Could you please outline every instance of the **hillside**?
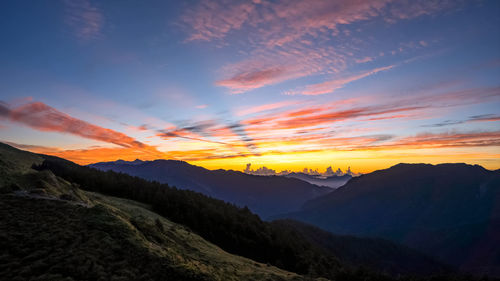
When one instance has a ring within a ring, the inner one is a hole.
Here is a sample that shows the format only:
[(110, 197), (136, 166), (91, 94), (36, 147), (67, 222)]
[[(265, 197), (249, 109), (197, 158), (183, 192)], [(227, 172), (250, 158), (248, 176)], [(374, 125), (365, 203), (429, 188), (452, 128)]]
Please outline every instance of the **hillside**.
[(36, 171), (29, 168), (34, 163), (39, 163), (43, 160), (41, 156), (17, 150), (0, 144), (2, 182), (0, 189), (0, 245), (3, 250), (0, 260), (0, 276), (7, 280), (226, 280), (303, 280), (299, 275), (228, 253), (208, 242), (184, 226), (174, 223), (151, 211), (151, 206), (124, 199), (115, 198), (81, 190), (74, 184), (70, 183), (48, 171)]
[(296, 219), (316, 225), (326, 230), (336, 233), (380, 237), (403, 243), (459, 267), (463, 270), (483, 274), (499, 275), (500, 251), (498, 219), (500, 218), (500, 173), (496, 171), (489, 171), (477, 165), (454, 164), (429, 165), (425, 164), (399, 164), (388, 169), (378, 171), (355, 178), (342, 187), (331, 193), (307, 202), (301, 211), (283, 216)]
[(265, 218), (280, 213), (296, 211), (308, 200), (330, 192), (331, 188), (320, 187), (299, 179), (276, 176), (263, 176), (251, 175), (236, 171), (226, 170), (208, 170), (204, 168), (192, 165), (182, 161), (168, 160), (142, 161), (138, 160), (130, 162), (119, 160), (112, 162), (103, 162), (89, 165), (90, 167), (105, 171), (110, 170), (164, 183), (183, 189), (188, 189), (241, 206), (248, 206), (250, 210)]

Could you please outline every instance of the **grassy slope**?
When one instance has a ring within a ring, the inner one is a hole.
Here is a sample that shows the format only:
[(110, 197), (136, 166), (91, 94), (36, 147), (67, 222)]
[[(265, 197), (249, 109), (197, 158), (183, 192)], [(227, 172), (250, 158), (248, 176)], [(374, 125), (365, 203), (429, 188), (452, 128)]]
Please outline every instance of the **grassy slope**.
[(0, 248), (4, 249), (0, 255), (0, 275), (10, 280), (224, 280), (303, 280), (301, 276), (225, 252), (182, 226), (171, 222), (149, 210), (149, 206), (132, 201), (85, 192), (48, 171), (38, 172), (30, 169), (32, 163), (39, 163), (42, 159), (37, 155), (13, 149), (0, 143), (0, 169), (1, 173), (0, 190)]

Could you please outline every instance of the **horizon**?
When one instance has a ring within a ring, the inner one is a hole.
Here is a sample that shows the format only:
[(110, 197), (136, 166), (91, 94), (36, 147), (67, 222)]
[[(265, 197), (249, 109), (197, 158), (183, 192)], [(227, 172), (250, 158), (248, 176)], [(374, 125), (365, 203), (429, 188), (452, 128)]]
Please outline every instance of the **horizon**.
[[(293, 173), (301, 173), (316, 176), (338, 176), (349, 175), (354, 177), (381, 170), (386, 170), (398, 165), (430, 165), (434, 166), (439, 165), (460, 165), (460, 164), (472, 166), (478, 166), (489, 171), (495, 171), (500, 169), (489, 169), (481, 165), (462, 162), (445, 162), (436, 164), (419, 162), (399, 162), (399, 163), (364, 173), (353, 170), (348, 166), (344, 169), (331, 165), (320, 168), (311, 169), (313, 168), (303, 167), (302, 169), (292, 170), (284, 169), (286, 170), (274, 170), (262, 165), (247, 163), (244, 168), (236, 169), (225, 169), (221, 168), (211, 169), (205, 168), (209, 170), (218, 170), (220, 169), (228, 171), (237, 171), (252, 175), (264, 176), (277, 175), (277, 176), (286, 175)], [(191, 165), (198, 166), (187, 161), (172, 159), (160, 159), (144, 160), (137, 158), (133, 160), (118, 159), (110, 161), (97, 162), (86, 164), (88, 165), (117, 162), (122, 161), (128, 163), (136, 162), (171, 161), (178, 161), (187, 163)], [(2, 142), (3, 143), (21, 150), (23, 150), (22, 146), (17, 148), (15, 143)]]
[(500, 1), (367, 1), (311, 1), (306, 4), (259, 0), (243, 2), (206, 1), (185, 3), (157, 2), (123, 3), (117, 8), (112, 4), (87, 0), (45, 2), (14, 1), (2, 3), (0, 35), (5, 39), (0, 54), (0, 141), (28, 151), (58, 156), (82, 165), (119, 160), (181, 160), (204, 168), (244, 171), (247, 163), (279, 172), (285, 170), (300, 172), (305, 168), (322, 171), (329, 166), (344, 171), (349, 167), (356, 173), (366, 173), (404, 163), (456, 163), (477, 164), (489, 170), (500, 168)]

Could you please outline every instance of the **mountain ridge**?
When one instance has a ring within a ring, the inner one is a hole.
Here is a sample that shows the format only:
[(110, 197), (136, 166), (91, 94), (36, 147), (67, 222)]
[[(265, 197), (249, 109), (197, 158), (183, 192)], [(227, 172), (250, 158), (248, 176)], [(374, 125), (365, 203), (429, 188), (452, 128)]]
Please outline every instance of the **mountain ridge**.
[[(9, 239), (1, 239), (0, 244), (10, 247), (23, 247), (23, 253), (37, 252), (36, 267), (19, 263), (16, 257), (4, 256), (9, 261), (0, 265), (0, 272), (8, 268), (12, 274), (22, 273), (24, 277), (31, 279), (45, 273), (53, 280), (62, 280), (61, 272), (80, 281), (83, 272), (88, 272), (96, 276), (105, 276), (109, 274), (107, 264), (98, 263), (98, 267), (76, 267), (72, 264), (60, 263), (62, 267), (55, 267), (48, 271), (39, 271), (51, 256), (43, 255), (40, 250), (51, 252), (51, 241), (65, 253), (64, 245), (85, 249), (72, 235), (103, 235), (94, 231), (104, 228), (113, 236), (105, 242), (123, 244), (124, 234), (131, 233), (134, 241), (146, 241), (134, 245), (158, 250), (162, 241), (174, 240), (179, 247), (167, 246), (158, 252), (181, 250), (178, 254), (173, 253), (174, 260), (158, 259), (149, 255), (137, 260), (121, 260), (137, 265), (149, 260), (150, 264), (167, 263), (161, 272), (149, 274), (147, 280), (158, 280), (161, 276), (181, 274), (175, 280), (310, 280), (320, 276), (342, 280), (376, 279), (381, 280), (396, 280), (389, 275), (364, 270), (359, 263), (352, 268), (339, 263), (337, 258), (310, 244), (289, 227), (277, 227), (273, 224), (261, 221), (247, 209), (242, 209), (195, 192), (178, 190), (168, 186), (113, 172), (103, 172), (75, 164), (67, 160), (51, 156), (34, 154), (0, 146), (0, 172), (4, 172), (7, 163), (17, 163), (14, 170), (7, 172), (8, 177), (0, 181), (0, 209), (3, 219), (0, 224), (0, 228), (6, 226), (7, 231), (1, 231), (0, 236)], [(208, 242), (189, 234), (183, 226), (176, 226), (176, 222), (186, 225), (204, 238), (210, 238), (225, 249), (232, 238), (237, 234), (237, 252), (246, 243), (250, 251), (270, 262), (308, 275), (302, 276), (238, 257), (227, 260), (229, 253), (223, 254), (216, 250), (217, 256), (204, 252)], [(141, 274), (141, 267), (134, 266), (128, 271), (114, 262), (118, 260), (112, 252), (105, 253), (92, 250), (76, 257), (68, 256), (73, 261), (80, 259), (112, 260), (115, 270), (120, 270), (120, 275), (130, 280)], [(56, 227), (46, 221), (59, 221), (56, 232), (44, 231), (44, 236), (34, 235), (46, 244), (25, 243), (31, 239), (15, 240), (21, 237), (15, 234), (23, 225), (27, 235), (46, 227)], [(452, 273), (438, 263), (432, 263), (432, 272), (446, 274)], [(84, 229), (73, 232), (74, 223), (88, 222), (92, 225), (91, 229)], [(398, 277), (397, 280), (427, 280), (427, 276), (416, 278)], [(15, 195), (18, 190), (26, 190), (27, 197)], [(16, 153), (24, 155), (22, 159), (13, 157)], [(419, 274), (416, 267), (409, 272)], [(33, 221), (33, 212), (40, 217)], [(91, 212), (83, 217), (81, 211)], [(116, 222), (120, 222), (118, 228), (112, 227)], [(177, 237), (179, 227), (183, 236)], [(229, 223), (231, 231), (223, 227)], [(57, 200), (46, 200), (56, 195)], [(70, 245), (63, 241), (76, 241)], [(110, 197), (115, 194), (125, 198)], [(86, 204), (70, 204), (81, 201)], [(195, 251), (189, 243), (195, 243)], [(66, 220), (67, 215), (76, 216)], [(179, 266), (179, 261), (188, 267)], [(141, 199), (134, 202), (130, 198)], [(226, 267), (234, 268), (226, 272)], [(109, 245), (105, 250), (116, 246)], [(99, 258), (102, 253), (106, 258)], [(33, 227), (25, 227), (34, 223)], [(466, 280), (461, 278), (452, 280)]]
[[(380, 170), (354, 178), (345, 185), (330, 193), (313, 199), (305, 203), (298, 212), (283, 215), (278, 217), (295, 219), (312, 224), (334, 233), (371, 237), (380, 237), (404, 244), (466, 270), (480, 274), (485, 273), (500, 276), (500, 246), (480, 249), (474, 246), (483, 243), (483, 238), (491, 244), (496, 246), (494, 236), (487, 234), (489, 229), (500, 236), (500, 229), (497, 221), (500, 217), (500, 172), (488, 170), (480, 166), (461, 163), (448, 163), (435, 165), (427, 164), (408, 164), (402, 163), (386, 169)], [(469, 252), (476, 252), (476, 260), (484, 262), (484, 266), (467, 259)], [(490, 250), (496, 252), (498, 256), (492, 255)]]
[(183, 161), (158, 159), (153, 161), (129, 162), (103, 162), (87, 165), (90, 167), (102, 170), (112, 170), (147, 179), (169, 184), (179, 188), (192, 190), (242, 206), (247, 206), (253, 211), (265, 218), (276, 214), (298, 210), (303, 203), (309, 199), (328, 193), (332, 189), (325, 187), (321, 187), (296, 178), (289, 178), (278, 176), (264, 176), (252, 175), (232, 170), (209, 170)]

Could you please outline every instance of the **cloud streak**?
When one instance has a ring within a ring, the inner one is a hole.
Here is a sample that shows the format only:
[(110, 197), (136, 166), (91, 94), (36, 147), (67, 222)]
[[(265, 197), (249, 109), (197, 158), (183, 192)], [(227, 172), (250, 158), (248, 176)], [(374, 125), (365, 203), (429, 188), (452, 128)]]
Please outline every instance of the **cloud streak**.
[(243, 116), (258, 113), (265, 111), (273, 110), (298, 104), (298, 102), (296, 101), (283, 101), (281, 102), (273, 103), (250, 107), (236, 111), (236, 116)]
[(441, 127), (453, 125), (463, 124), (473, 122), (489, 122), (500, 121), (500, 116), (493, 114), (484, 114), (482, 115), (478, 115), (472, 116), (465, 120), (446, 120), (442, 122), (428, 125), (422, 125), (422, 127)]
[(302, 91), (297, 92), (303, 95), (319, 95), (331, 93), (338, 89), (342, 88), (347, 84), (364, 78), (375, 74), (380, 72), (389, 70), (396, 66), (390, 65), (388, 66), (376, 68), (366, 72), (359, 74), (347, 77), (332, 80), (316, 84), (309, 85)]
[(33, 102), (12, 109), (3, 104), (0, 105), (0, 116), (6, 118), (11, 121), (23, 124), (37, 130), (44, 131), (66, 133), (86, 138), (114, 144), (124, 147), (145, 148), (146, 145), (122, 133), (95, 125), (73, 117), (57, 110), (41, 102)]

